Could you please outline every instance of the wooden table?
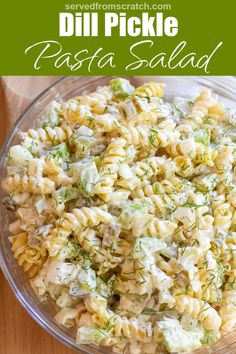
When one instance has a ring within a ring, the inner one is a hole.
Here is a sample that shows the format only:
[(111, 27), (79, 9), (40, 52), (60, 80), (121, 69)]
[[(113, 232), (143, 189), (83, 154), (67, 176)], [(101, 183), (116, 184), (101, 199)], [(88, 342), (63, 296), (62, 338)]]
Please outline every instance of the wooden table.
[[(17, 301), (1, 271), (0, 272), (0, 336), (0, 354), (73, 354), (74, 352), (63, 345), (51, 336), (34, 321)], [(29, 104), (33, 99), (39, 93), (53, 82), (59, 78), (57, 77), (4, 77), (0, 79), (0, 145), (2, 144), (12, 124), (18, 116)]]

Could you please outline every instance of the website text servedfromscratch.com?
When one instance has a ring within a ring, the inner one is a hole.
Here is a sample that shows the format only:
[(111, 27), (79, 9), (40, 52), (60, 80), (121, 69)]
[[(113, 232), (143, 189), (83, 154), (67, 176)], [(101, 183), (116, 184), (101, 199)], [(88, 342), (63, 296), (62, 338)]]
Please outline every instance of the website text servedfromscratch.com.
[(159, 10), (157, 11), (171, 10), (172, 8), (171, 4), (158, 3), (152, 4), (145, 2), (141, 3), (135, 2), (137, 3), (118, 3), (112, 4), (110, 3), (104, 4), (97, 2), (93, 2), (89, 4), (76, 3), (72, 4), (65, 4), (65, 10), (87, 11), (92, 10), (92, 11), (97, 10), (115, 11), (136, 10), (155, 10), (153, 11)]

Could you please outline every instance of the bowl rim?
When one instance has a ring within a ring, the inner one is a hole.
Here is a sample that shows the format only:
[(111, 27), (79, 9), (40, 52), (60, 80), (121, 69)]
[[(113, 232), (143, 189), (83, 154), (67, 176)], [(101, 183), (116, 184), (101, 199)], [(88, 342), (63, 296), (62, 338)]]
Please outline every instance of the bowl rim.
[[(18, 302), (20, 303), (27, 312), (36, 322), (41, 327), (45, 330), (56, 339), (60, 341), (64, 345), (70, 348), (81, 352), (81, 354), (90, 354), (87, 350), (64, 336), (59, 335), (55, 329), (49, 326), (50, 324), (42, 320), (39, 314), (29, 305), (27, 301), (21, 293), (15, 283), (13, 274), (9, 270), (6, 265), (4, 260), (1, 248), (0, 249), (0, 269), (3, 273), (5, 278), (10, 286), (11, 289)], [(11, 127), (3, 144), (0, 150), (0, 167), (5, 154), (9, 141), (13, 132), (14, 132), (18, 125), (23, 119), (26, 114), (31, 110), (38, 101), (48, 93), (51, 89), (56, 87), (66, 80), (69, 76), (63, 76), (51, 84), (35, 97), (23, 111), (15, 121)], [(0, 210), (0, 220), (2, 217), (0, 208)], [(82, 78), (82, 76), (79, 77)]]
[[(3, 253), (0, 247), (0, 267), (18, 302), (19, 302), (31, 317), (44, 329), (55, 338), (68, 347), (76, 351), (79, 351), (83, 354), (92, 354), (83, 345), (79, 345), (68, 338), (59, 334), (55, 328), (51, 327), (49, 321), (44, 321), (38, 312), (34, 310), (21, 293), (16, 285), (13, 274), (9, 270), (4, 260)], [(69, 79), (76, 78), (84, 79), (89, 78), (93, 78), (90, 76), (62, 76), (48, 86), (30, 102), (27, 106), (15, 121), (11, 127), (0, 150), (0, 167), (3, 161), (8, 144), (12, 134), (28, 112), (33, 109), (35, 104), (49, 92), (53, 88), (57, 88), (60, 84)], [(179, 75), (175, 76), (168, 76), (172, 78), (187, 78), (194, 81), (199, 79), (206, 83), (211, 83), (226, 90), (232, 94), (236, 95), (236, 80), (233, 76), (184, 76)], [(106, 350), (96, 346), (90, 345), (88, 346), (97, 350), (97, 353), (105, 354)], [(102, 77), (100, 78), (106, 77), (108, 80), (115, 76), (107, 75), (102, 75), (100, 76), (93, 76), (97, 78)], [(227, 84), (225, 83), (225, 79), (233, 81)], [(161, 75), (157, 77), (165, 78), (166, 76)], [(2, 217), (0, 208), (0, 210), (0, 220)], [(133, 74), (128, 77), (135, 77)], [(145, 77), (150, 78), (150, 76), (142, 76)], [(235, 88), (232, 87), (234, 82)], [(129, 76), (121, 76), (126, 78)], [(110, 350), (108, 354), (112, 353)], [(141, 76), (135, 76), (140, 78)], [(4, 235), (0, 235), (1, 238)]]

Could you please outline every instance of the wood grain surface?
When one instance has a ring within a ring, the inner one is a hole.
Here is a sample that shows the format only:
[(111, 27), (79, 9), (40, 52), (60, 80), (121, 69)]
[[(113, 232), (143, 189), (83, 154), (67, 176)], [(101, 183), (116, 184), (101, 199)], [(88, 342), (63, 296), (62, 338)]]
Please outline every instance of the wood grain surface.
[[(51, 336), (36, 323), (28, 314), (18, 302), (0, 270), (0, 349), (0, 354), (71, 354), (76, 353), (63, 345)], [(58, 77), (2, 77), (0, 80), (0, 145), (3, 143), (11, 126), (16, 119), (37, 95), (52, 83), (58, 79)]]

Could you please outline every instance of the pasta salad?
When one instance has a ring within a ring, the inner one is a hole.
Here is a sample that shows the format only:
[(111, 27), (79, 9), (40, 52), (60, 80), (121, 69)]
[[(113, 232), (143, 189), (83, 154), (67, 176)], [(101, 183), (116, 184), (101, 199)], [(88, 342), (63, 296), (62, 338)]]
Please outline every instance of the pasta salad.
[(19, 264), (29, 276), (32, 287), (41, 301), (54, 300), (56, 312), (55, 319), (59, 325), (76, 329), (76, 343), (81, 344), (92, 344), (112, 347), (115, 353), (145, 354), (185, 352), (214, 343), (221, 335), (233, 330), (236, 323), (236, 110), (226, 107), (215, 99), (210, 91), (204, 90), (193, 100), (176, 96), (172, 104), (163, 99), (165, 84), (152, 81), (135, 88), (125, 78), (114, 78), (105, 86), (66, 101), (54, 100), (46, 108), (39, 127), (20, 133), (20, 144), (10, 147), (7, 164), (7, 176), (2, 182), (2, 187), (7, 194), (4, 203), (12, 213), (14, 219), (9, 228), (13, 254)]

